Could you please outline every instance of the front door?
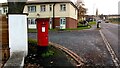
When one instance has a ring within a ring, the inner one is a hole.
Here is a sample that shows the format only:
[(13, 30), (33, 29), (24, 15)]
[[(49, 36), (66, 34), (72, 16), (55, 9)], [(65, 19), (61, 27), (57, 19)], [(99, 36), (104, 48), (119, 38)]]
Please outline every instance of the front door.
[(60, 18), (60, 29), (66, 29), (66, 18)]

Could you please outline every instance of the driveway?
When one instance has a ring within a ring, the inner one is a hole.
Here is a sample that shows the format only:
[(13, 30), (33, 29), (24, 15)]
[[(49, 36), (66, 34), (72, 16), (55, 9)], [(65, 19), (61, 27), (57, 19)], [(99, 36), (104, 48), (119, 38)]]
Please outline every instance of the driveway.
[[(112, 59), (109, 53), (108, 54), (108, 50), (107, 50), (105, 45), (98, 30), (83, 30), (81, 31), (60, 31), (62, 32), (58, 31), (60, 32), (56, 31), (50, 31), (49, 34), (49, 41), (51, 41), (51, 42), (59, 44), (71, 50), (77, 54), (84, 59), (89, 66), (89, 64), (92, 65), (109, 66), (112, 66), (113, 64)], [(36, 35), (37, 37), (36, 33), (29, 33), (29, 38), (33, 38), (36, 39)]]

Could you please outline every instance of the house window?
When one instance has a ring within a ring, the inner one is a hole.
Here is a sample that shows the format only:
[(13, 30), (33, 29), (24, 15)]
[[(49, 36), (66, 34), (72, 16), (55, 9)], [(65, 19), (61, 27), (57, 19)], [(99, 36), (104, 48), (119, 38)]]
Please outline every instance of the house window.
[(46, 6), (45, 5), (41, 5), (40, 7), (40, 11), (43, 12), (47, 11), (46, 10)]
[(52, 11), (52, 5), (49, 5), (49, 11)]
[(60, 7), (61, 12), (62, 11), (66, 11), (66, 4), (61, 4)]
[(28, 6), (28, 12), (36, 12), (36, 6)]
[(60, 24), (61, 24), (65, 25), (66, 23), (66, 18), (60, 18)]
[(7, 13), (8, 11), (6, 6), (4, 9), (3, 7), (3, 13)]
[(28, 24), (36, 24), (36, 23), (35, 19), (28, 19)]

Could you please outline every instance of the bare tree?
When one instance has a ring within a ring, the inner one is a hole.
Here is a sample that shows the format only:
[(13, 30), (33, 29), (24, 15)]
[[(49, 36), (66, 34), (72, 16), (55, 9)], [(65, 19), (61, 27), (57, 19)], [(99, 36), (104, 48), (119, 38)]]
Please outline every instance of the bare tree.
[(77, 6), (78, 10), (78, 20), (82, 20), (85, 16), (87, 9), (83, 7), (85, 5), (82, 0), (77, 0), (75, 4)]
[(28, 0), (7, 0), (8, 2), (8, 13), (23, 13), (24, 7), (27, 1)]

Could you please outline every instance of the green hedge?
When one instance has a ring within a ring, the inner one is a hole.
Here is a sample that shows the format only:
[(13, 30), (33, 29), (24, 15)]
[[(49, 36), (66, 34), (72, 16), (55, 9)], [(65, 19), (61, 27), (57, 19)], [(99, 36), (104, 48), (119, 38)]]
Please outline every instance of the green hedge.
[(120, 25), (120, 18), (110, 18), (109, 20), (113, 23), (119, 23)]

